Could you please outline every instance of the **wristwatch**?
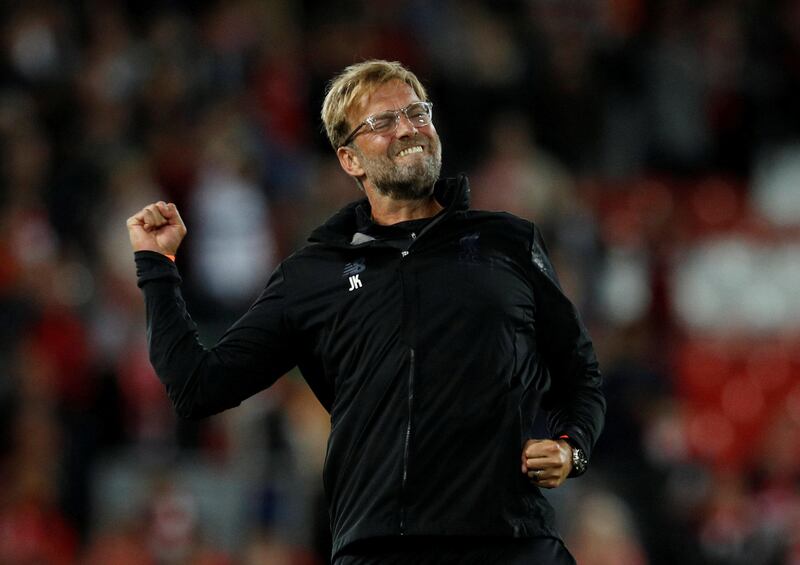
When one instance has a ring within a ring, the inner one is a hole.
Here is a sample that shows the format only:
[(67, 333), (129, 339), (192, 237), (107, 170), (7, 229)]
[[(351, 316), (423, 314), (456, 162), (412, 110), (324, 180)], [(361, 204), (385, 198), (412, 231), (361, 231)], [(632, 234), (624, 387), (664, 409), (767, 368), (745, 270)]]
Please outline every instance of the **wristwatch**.
[(581, 475), (586, 471), (588, 464), (587, 458), (582, 449), (571, 444), (572, 446), (572, 469), (569, 475), (571, 477), (575, 477)]

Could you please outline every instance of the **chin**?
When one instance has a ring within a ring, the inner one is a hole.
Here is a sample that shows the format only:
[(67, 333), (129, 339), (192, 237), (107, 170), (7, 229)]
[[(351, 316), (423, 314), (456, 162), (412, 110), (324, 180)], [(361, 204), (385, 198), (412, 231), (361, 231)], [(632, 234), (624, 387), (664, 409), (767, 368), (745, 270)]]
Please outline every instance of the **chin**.
[(379, 194), (400, 200), (416, 200), (429, 197), (433, 192), (433, 187), (440, 174), (441, 160), (432, 155), (422, 155), (421, 158), (413, 158), (403, 163), (394, 163), (394, 166), (388, 166), (388, 162), (381, 167), (374, 167), (373, 171), (372, 183)]
[(417, 200), (426, 198), (432, 194), (433, 185), (420, 187), (421, 186), (404, 184), (403, 185), (383, 186), (375, 186), (378, 193), (396, 200)]

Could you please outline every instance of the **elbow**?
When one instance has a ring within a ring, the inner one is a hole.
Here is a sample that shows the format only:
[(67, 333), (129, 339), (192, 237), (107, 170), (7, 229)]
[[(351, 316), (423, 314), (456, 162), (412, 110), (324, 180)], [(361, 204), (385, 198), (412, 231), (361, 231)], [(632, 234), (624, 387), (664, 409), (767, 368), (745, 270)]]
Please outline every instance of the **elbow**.
[(189, 406), (173, 403), (175, 413), (179, 419), (189, 421), (197, 421), (205, 418), (211, 415), (211, 413), (197, 408), (197, 407), (190, 405)]
[(234, 403), (220, 402), (220, 400), (215, 398), (196, 394), (187, 394), (174, 391), (169, 391), (169, 396), (176, 414), (181, 420), (196, 421), (209, 417), (219, 413), (229, 408), (235, 407), (239, 403)]
[(172, 389), (168, 389), (168, 395), (173, 406), (174, 411), (177, 417), (182, 420), (195, 421), (203, 419), (215, 413), (197, 399), (180, 391)]

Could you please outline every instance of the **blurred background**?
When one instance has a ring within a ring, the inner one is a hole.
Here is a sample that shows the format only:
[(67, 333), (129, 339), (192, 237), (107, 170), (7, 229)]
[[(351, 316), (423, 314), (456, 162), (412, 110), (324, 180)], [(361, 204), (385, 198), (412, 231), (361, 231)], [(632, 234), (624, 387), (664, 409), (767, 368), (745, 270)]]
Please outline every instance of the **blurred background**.
[(475, 207), (508, 210), (536, 221), (543, 229), (564, 286), (590, 325), (606, 380), (608, 419), (588, 476), (550, 493), (568, 544), (581, 564), (799, 564), (800, 553), (800, 0), (568, 0), (327, 2), (275, 0), (179, 1), (5, 0), (0, 6), (0, 564), (325, 564), (330, 542), (320, 478), (329, 421), (296, 373), (236, 409), (199, 423), (178, 422), (147, 360), (142, 304), (125, 227), (125, 218), (155, 199), (175, 201), (190, 229), (178, 259), (189, 307), (209, 346), (257, 295), (277, 261), (302, 245), (309, 231), (360, 192), (339, 168), (318, 119), (326, 81), (346, 65), (369, 58), (401, 60), (428, 84), (444, 149), (444, 174), (469, 173)]

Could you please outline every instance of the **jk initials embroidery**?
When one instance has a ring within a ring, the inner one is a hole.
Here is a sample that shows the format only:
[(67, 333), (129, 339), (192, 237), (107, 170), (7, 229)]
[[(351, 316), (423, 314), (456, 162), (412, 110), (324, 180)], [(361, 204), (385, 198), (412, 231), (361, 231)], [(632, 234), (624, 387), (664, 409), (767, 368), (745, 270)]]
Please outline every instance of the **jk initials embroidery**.
[(360, 275), (356, 274), (357, 275), (350, 276), (349, 278), (350, 288), (347, 290), (350, 292), (363, 286), (362, 282), (360, 280)]

